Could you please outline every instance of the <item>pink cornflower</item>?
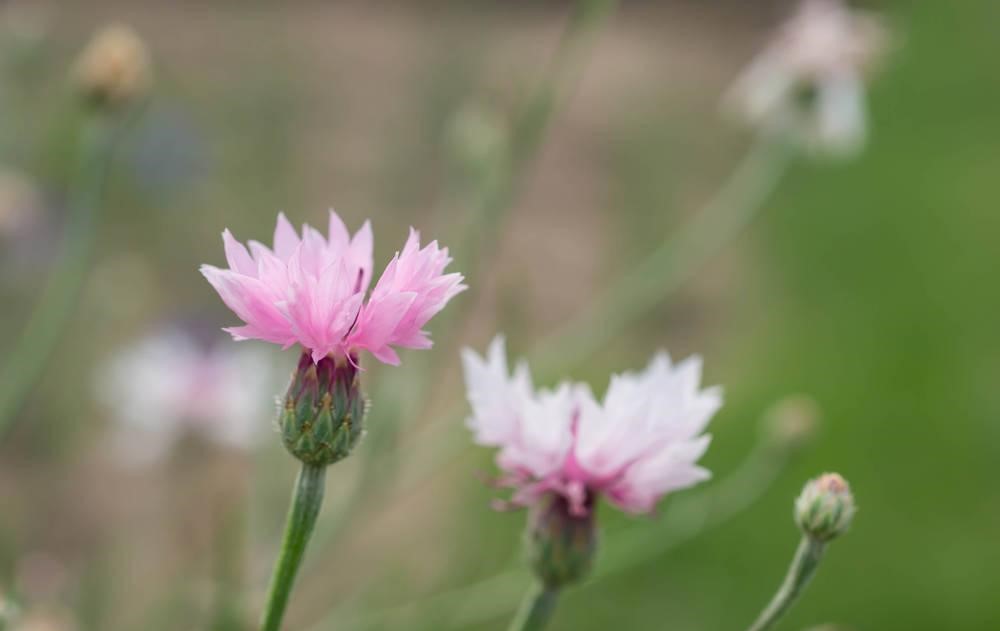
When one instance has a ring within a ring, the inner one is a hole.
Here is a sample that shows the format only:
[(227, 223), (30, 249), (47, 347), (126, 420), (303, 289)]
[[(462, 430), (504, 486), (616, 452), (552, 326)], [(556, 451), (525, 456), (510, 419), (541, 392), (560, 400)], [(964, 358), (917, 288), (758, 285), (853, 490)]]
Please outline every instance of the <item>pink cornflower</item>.
[(262, 412), (273, 408), (272, 399), (265, 394), (279, 379), (269, 357), (263, 350), (206, 343), (182, 328), (170, 327), (118, 351), (97, 372), (96, 391), (116, 422), (111, 442), (121, 460), (129, 464), (147, 464), (164, 456), (187, 433), (197, 434), (217, 444), (241, 450), (250, 450), (261, 436), (259, 420)]
[(643, 373), (613, 376), (603, 402), (597, 402), (587, 385), (563, 383), (552, 390), (534, 390), (527, 363), (521, 362), (509, 376), (502, 336), (494, 340), (485, 359), (468, 349), (463, 352), (466, 383), (473, 414), (467, 422), (479, 444), (498, 447), (497, 465), (506, 473), (500, 483), (516, 488), (512, 504), (531, 505), (550, 492), (565, 497), (572, 515), (586, 515), (599, 494), (627, 513), (649, 513), (664, 494), (691, 486), (710, 477), (709, 472), (695, 464), (708, 447), (710, 436), (701, 433), (722, 402), (720, 388), (699, 389), (701, 362), (696, 356), (674, 365), (665, 353), (657, 354)]
[(231, 310), (246, 324), (226, 329), (236, 340), (257, 339), (290, 347), (299, 343), (317, 363), (326, 356), (341, 356), (355, 363), (357, 351), (366, 350), (384, 363), (398, 365), (400, 361), (394, 347), (429, 348), (432, 343), (422, 327), (455, 295), (465, 289), (462, 274), (442, 272), (451, 260), (446, 248), (439, 248), (436, 241), (420, 248), (419, 233), (412, 229), (403, 249), (393, 257), (368, 296), (373, 267), (373, 237), (369, 221), (352, 237), (338, 215), (330, 210), (328, 237), (305, 224), (300, 238), (283, 213), (278, 216), (273, 250), (255, 241), (248, 241), (249, 250), (227, 230), (222, 233), (229, 270), (203, 264), (201, 271)]

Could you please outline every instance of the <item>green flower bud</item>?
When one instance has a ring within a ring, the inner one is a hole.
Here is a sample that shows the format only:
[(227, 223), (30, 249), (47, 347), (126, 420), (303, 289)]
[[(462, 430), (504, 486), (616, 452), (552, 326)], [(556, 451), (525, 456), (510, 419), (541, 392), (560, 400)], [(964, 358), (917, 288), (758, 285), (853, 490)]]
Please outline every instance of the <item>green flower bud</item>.
[(540, 580), (547, 588), (558, 589), (579, 581), (589, 573), (597, 547), (597, 538), (593, 505), (588, 506), (588, 512), (584, 515), (572, 515), (567, 499), (557, 494), (548, 494), (531, 509), (526, 536), (529, 563)]
[(827, 473), (807, 483), (795, 503), (795, 521), (804, 534), (819, 542), (827, 542), (847, 531), (856, 511), (856, 505), (848, 484), (838, 473)]
[(366, 411), (366, 402), (360, 389), (356, 358), (326, 356), (316, 364), (307, 352), (302, 354), (293, 376), (280, 411), (279, 424), (284, 445), (290, 453), (304, 463), (320, 466), (331, 465), (347, 456), (363, 434), (363, 424)]

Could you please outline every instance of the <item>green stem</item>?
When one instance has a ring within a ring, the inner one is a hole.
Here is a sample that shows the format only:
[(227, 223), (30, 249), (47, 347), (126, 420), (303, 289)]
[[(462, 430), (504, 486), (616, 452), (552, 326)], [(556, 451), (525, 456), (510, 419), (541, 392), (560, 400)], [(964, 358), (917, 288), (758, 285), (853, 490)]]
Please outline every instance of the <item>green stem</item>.
[(740, 233), (754, 218), (787, 169), (791, 153), (783, 136), (766, 134), (760, 137), (723, 186), (707, 205), (678, 231), (673, 233), (641, 262), (601, 296), (593, 301), (594, 307), (574, 318), (561, 330), (543, 340), (532, 364), (541, 367), (540, 374), (552, 374), (559, 367), (578, 365), (608, 342), (619, 332), (661, 301), (664, 297), (690, 278), (707, 260)]
[[(769, 442), (763, 441), (752, 449), (738, 467), (714, 484), (676, 499), (670, 510), (671, 518), (658, 527), (652, 524), (637, 524), (615, 534), (583, 590), (613, 576), (660, 559), (669, 551), (693, 539), (706, 530), (720, 526), (754, 504), (772, 484), (787, 463), (789, 452), (774, 449)], [(453, 627), (472, 626), (505, 614), (509, 611), (508, 602), (520, 593), (526, 575), (519, 563), (515, 567), (458, 588), (442, 591), (379, 610), (369, 610), (351, 616), (347, 605), (338, 606), (322, 621), (309, 629), (315, 631), (336, 628), (357, 631), (390, 625), (391, 620), (405, 620), (415, 628), (439, 611), (450, 611)]]
[(87, 263), (93, 249), (96, 219), (105, 187), (113, 153), (114, 131), (113, 121), (96, 112), (82, 131), (76, 177), (70, 195), (70, 214), (65, 237), (65, 244), (23, 332), (7, 355), (0, 373), (0, 437), (11, 424), (29, 391), (41, 375), (75, 309), (87, 271)]
[[(475, 280), (484, 262), (492, 256), (498, 240), (494, 238), (511, 206), (542, 145), (551, 121), (571, 97), (580, 75), (590, 57), (594, 41), (616, 6), (618, 0), (580, 0), (576, 5), (553, 54), (539, 77), (517, 108), (510, 125), (508, 150), (495, 166), (500, 176), (479, 192), (471, 210), (472, 219), (468, 221), (452, 252), (455, 269), (462, 270), (468, 280)], [(436, 327), (440, 330), (451, 329), (448, 324), (466, 316), (472, 302), (467, 300), (465, 306), (457, 306), (438, 317)], [(450, 347), (440, 355), (451, 356), (455, 348)], [(426, 371), (430, 376), (437, 373)]]
[[(482, 263), (491, 256), (495, 239), (481, 240), (482, 235), (492, 235), (498, 229), (545, 137), (545, 132), (554, 115), (571, 95), (579, 74), (588, 59), (593, 40), (617, 4), (617, 0), (581, 0), (576, 6), (551, 59), (514, 114), (510, 132), (510, 149), (499, 168), (503, 176), (476, 197), (472, 220), (468, 222), (452, 249), (454, 269), (462, 270), (468, 280), (476, 278)], [(322, 550), (336, 542), (338, 533), (361, 512), (355, 509), (358, 503), (380, 492), (385, 483), (394, 478), (384, 455), (394, 453), (394, 433), (398, 431), (399, 414), (377, 411), (386, 409), (385, 401), (395, 400), (397, 410), (405, 405), (423, 409), (436, 390), (433, 384), (442, 382), (442, 372), (432, 368), (427, 357), (415, 357), (411, 361), (421, 363), (422, 370), (413, 371), (423, 385), (409, 387), (384, 374), (372, 399), (381, 402), (376, 411), (382, 417), (370, 425), (372, 434), (385, 439), (386, 447), (381, 453), (369, 443), (363, 452), (366, 468), (378, 473), (359, 476), (361, 481), (345, 505), (350, 509), (339, 512), (343, 517), (318, 533), (319, 544)], [(473, 302), (466, 300), (464, 305), (456, 305), (437, 316), (434, 326), (438, 330), (449, 330), (466, 318)], [(443, 342), (435, 356), (457, 356), (457, 342), (461, 336), (454, 335)]]
[(277, 563), (272, 575), (267, 601), (260, 625), (260, 631), (279, 631), (282, 620), (298, 569), (301, 563), (305, 549), (313, 530), (323, 499), (326, 467), (303, 464), (295, 485), (294, 495), (288, 515), (284, 537)]
[(509, 627), (507, 631), (539, 631), (544, 628), (553, 616), (558, 597), (558, 590), (546, 587), (540, 583), (536, 582), (525, 596), (520, 609)]
[(784, 581), (776, 594), (748, 631), (764, 631), (772, 627), (797, 599), (806, 586), (818, 567), (825, 549), (826, 544), (812, 539), (807, 536), (803, 536)]

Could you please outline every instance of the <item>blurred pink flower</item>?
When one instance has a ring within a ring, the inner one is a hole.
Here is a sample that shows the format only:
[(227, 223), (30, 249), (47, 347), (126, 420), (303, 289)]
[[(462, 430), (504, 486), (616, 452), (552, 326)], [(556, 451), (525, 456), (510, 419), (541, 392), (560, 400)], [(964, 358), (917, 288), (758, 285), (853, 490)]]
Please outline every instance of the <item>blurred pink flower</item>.
[(279, 379), (269, 356), (260, 349), (235, 348), (230, 345), (205, 344), (181, 328), (171, 328), (151, 335), (115, 353), (98, 371), (95, 385), (98, 398), (107, 406), (115, 422), (112, 444), (125, 464), (146, 464), (161, 459), (186, 432), (191, 432), (223, 446), (243, 450), (251, 449), (260, 437), (260, 417), (273, 409), (273, 402), (266, 393), (271, 392)]
[(331, 354), (351, 357), (359, 350), (367, 350), (384, 363), (398, 365), (400, 360), (393, 347), (430, 348), (431, 341), (422, 327), (455, 295), (465, 289), (461, 273), (443, 274), (451, 258), (435, 241), (420, 249), (418, 233), (412, 229), (403, 249), (392, 258), (365, 302), (373, 268), (373, 237), (369, 221), (352, 237), (339, 216), (330, 210), (328, 238), (306, 224), (300, 238), (283, 213), (278, 216), (273, 250), (255, 241), (248, 242), (249, 250), (227, 230), (222, 233), (229, 270), (203, 264), (201, 271), (231, 310), (244, 321), (245, 325), (226, 329), (236, 340), (257, 339), (289, 347), (298, 343), (317, 361)]
[(784, 24), (766, 48), (757, 56), (737, 80), (727, 97), (726, 105), (752, 124), (777, 127), (791, 132), (810, 149), (849, 156), (861, 149), (867, 134), (864, 75), (883, 53), (888, 39), (885, 27), (877, 17), (867, 12), (851, 10), (843, 0), (803, 0), (798, 9)]
[(509, 376), (503, 338), (498, 336), (483, 359), (467, 348), (463, 353), (466, 383), (473, 414), (467, 422), (479, 444), (500, 448), (496, 463), (506, 473), (500, 484), (517, 488), (512, 503), (529, 506), (547, 492), (564, 496), (574, 514), (586, 514), (599, 494), (627, 513), (649, 513), (664, 494), (691, 486), (710, 477), (709, 472), (695, 464), (708, 447), (710, 436), (701, 433), (722, 402), (720, 388), (699, 389), (701, 361), (695, 356), (673, 366), (666, 353), (657, 354), (643, 373), (613, 376), (603, 402), (597, 402), (587, 385), (563, 383), (553, 390), (534, 390), (528, 366), (522, 361)]

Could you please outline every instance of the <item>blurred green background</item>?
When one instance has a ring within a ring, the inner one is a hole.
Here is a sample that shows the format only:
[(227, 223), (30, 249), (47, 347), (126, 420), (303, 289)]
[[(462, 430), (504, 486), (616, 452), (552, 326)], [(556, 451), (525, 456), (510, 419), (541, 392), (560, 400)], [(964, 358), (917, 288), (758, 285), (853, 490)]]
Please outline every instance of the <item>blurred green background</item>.
[[(30, 181), (43, 203), (32, 232), (3, 240), (0, 258), (0, 358), (17, 340), (59, 243), (79, 119), (67, 70), (94, 30), (110, 22), (127, 22), (144, 37), (155, 65), (153, 90), (119, 146), (93, 258), (78, 306), (43, 377), (0, 444), (0, 592), (16, 593), (31, 629), (251, 629), (278, 543), (295, 465), (274, 439), (251, 455), (183, 442), (165, 463), (139, 471), (116, 467), (101, 448), (112, 420), (92, 392), (96, 366), (158, 324), (192, 316), (219, 328), (235, 323), (196, 268), (223, 262), (219, 231), (268, 242), (277, 210), (322, 227), (327, 207), (334, 205), (351, 228), (373, 219), (377, 267), (400, 247), (411, 224), (473, 261), (471, 287), (433, 327), (437, 348), (388, 371), (373, 365), (365, 376), (376, 420), (362, 453), (331, 471), (321, 537), (293, 600), (287, 629), (347, 629), (364, 614), (477, 582), (511, 566), (516, 557), (524, 514), (491, 512), (492, 490), (479, 482), (492, 456), (467, 440), (457, 350), (463, 343), (482, 350), (496, 330), (505, 331), (512, 354), (528, 354), (547, 333), (581, 310), (703, 205), (744, 153), (750, 136), (719, 114), (718, 98), (791, 5), (783, 2), (625, 2), (581, 55), (579, 81), (554, 115), (502, 221), (476, 229), (474, 186), (482, 174), (454, 162), (456, 122), (471, 111), (489, 121), (512, 111), (553, 52), (572, 2), (102, 2), (11, 2), (1, 6), (0, 165)], [(704, 355), (707, 383), (724, 385), (728, 401), (714, 422), (706, 465), (724, 480), (759, 441), (761, 412), (786, 395), (805, 392), (822, 410), (822, 430), (745, 512), (625, 571), (574, 590), (563, 600), (552, 629), (744, 629), (776, 589), (797, 541), (790, 505), (806, 478), (835, 469), (850, 479), (861, 508), (851, 533), (835, 543), (813, 584), (780, 629), (1000, 629), (1000, 494), (995, 467), (1000, 455), (1000, 238), (1000, 3), (959, 1), (866, 3), (885, 14), (896, 36), (894, 49), (870, 88), (871, 139), (860, 158), (843, 162), (797, 160), (752, 225), (643, 318), (568, 373), (603, 392), (609, 373), (642, 366), (655, 348)], [(372, 629), (504, 629), (518, 596), (508, 591), (374, 619)], [(654, 518), (635, 521), (602, 510), (609, 548), (623, 527), (669, 532), (677, 494)], [(442, 370), (429, 397), (410, 377), (431, 367)], [(274, 349), (274, 363), (285, 370), (295, 359)]]

